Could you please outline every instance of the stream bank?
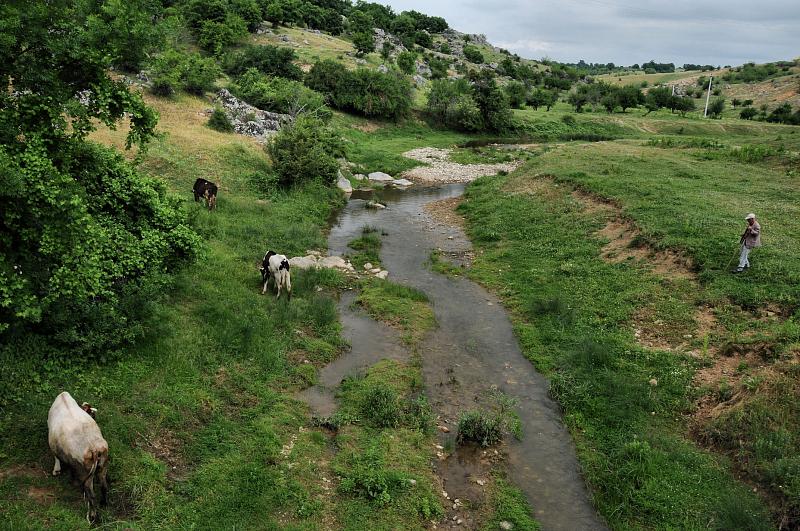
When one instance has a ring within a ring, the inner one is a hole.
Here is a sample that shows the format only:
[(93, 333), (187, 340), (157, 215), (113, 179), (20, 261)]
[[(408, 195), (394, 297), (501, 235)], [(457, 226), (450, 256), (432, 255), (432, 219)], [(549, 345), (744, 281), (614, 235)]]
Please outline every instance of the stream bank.
[[(431, 251), (438, 250), (447, 255), (462, 255), (471, 252), (470, 242), (459, 227), (438, 223), (424, 211), (427, 203), (460, 197), (466, 187), (462, 183), (401, 191), (383, 190), (380, 199), (389, 207), (382, 210), (368, 209), (363, 198), (351, 198), (333, 225), (328, 240), (330, 255), (348, 254), (348, 243), (360, 235), (364, 226), (379, 227), (384, 233), (381, 259), (392, 281), (419, 289), (430, 298), (438, 325), (417, 347), (421, 360), (426, 393), (439, 419), (441, 444), (443, 448), (454, 435), (459, 415), (483, 402), (489, 393), (499, 391), (517, 401), (523, 436), (521, 440), (509, 439), (503, 448), (505, 456), (493, 449), (484, 450), (462, 445), (452, 455), (436, 462), (436, 470), (443, 482), (447, 506), (454, 509), (479, 495), (483, 480), (497, 460), (506, 458), (508, 478), (523, 491), (544, 529), (564, 530), (605, 529), (604, 524), (593, 508), (579, 469), (572, 440), (561, 422), (559, 408), (548, 395), (548, 383), (522, 355), (507, 314), (496, 297), (468, 279), (450, 277), (431, 271), (429, 265)], [(385, 357), (408, 355), (388, 328), (350, 310), (351, 295), (345, 295), (339, 305), (346, 336), (353, 346), (352, 351), (322, 370), (319, 386), (306, 391), (305, 397), (317, 414), (323, 415), (333, 410), (334, 402), (330, 389), (349, 373)], [(471, 521), (461, 523), (469, 528)]]

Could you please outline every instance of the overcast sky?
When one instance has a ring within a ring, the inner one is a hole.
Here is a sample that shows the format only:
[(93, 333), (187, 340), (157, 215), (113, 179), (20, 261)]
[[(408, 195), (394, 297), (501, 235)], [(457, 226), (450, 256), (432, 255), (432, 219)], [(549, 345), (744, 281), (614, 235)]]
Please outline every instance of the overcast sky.
[(427, 14), (445, 17), (452, 28), (469, 33), (485, 33), (491, 43), (532, 59), (547, 57), (565, 62), (587, 61), (628, 65), (654, 59), (658, 62), (691, 63), (722, 65), (737, 65), (750, 61), (761, 62), (791, 59), (800, 56), (800, 0), (463, 0), (378, 0), (384, 4), (391, 5), (396, 12), (413, 9)]

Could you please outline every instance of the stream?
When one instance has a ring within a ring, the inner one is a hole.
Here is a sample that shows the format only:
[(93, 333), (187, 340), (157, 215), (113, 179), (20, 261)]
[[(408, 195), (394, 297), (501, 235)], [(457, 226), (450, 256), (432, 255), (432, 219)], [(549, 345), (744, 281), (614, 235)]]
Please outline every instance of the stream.
[[(509, 479), (522, 490), (533, 507), (536, 518), (545, 530), (575, 530), (606, 529), (589, 500), (589, 495), (579, 469), (572, 440), (562, 423), (558, 406), (548, 395), (548, 383), (522, 354), (509, 319), (499, 299), (474, 282), (464, 278), (453, 278), (431, 271), (428, 263), (431, 250), (440, 248), (445, 255), (461, 255), (471, 250), (471, 245), (461, 228), (435, 222), (424, 210), (425, 203), (461, 196), (465, 187), (462, 183), (435, 187), (380, 191), (380, 200), (389, 207), (383, 210), (365, 209), (365, 196), (355, 194), (333, 223), (328, 242), (330, 255), (344, 255), (351, 251), (346, 244), (359, 236), (364, 225), (382, 228), (387, 234), (383, 239), (381, 259), (393, 282), (412, 286), (425, 292), (431, 301), (438, 325), (419, 345), (426, 393), (433, 408), (452, 433), (439, 433), (440, 444), (455, 434), (458, 415), (477, 406), (490, 389), (495, 388), (517, 400), (523, 435), (521, 441), (510, 437), (504, 448)], [(343, 377), (387, 357), (401, 360), (410, 358), (396, 332), (351, 308), (352, 294), (345, 294), (339, 304), (345, 336), (352, 346), (352, 350), (321, 370), (319, 385), (304, 391), (304, 397), (318, 415), (331, 415), (335, 406), (332, 391)], [(437, 461), (436, 468), (450, 499), (473, 500), (480, 489), (477, 479), (488, 473), (490, 460), (497, 452), (466, 446), (459, 447), (451, 457)]]

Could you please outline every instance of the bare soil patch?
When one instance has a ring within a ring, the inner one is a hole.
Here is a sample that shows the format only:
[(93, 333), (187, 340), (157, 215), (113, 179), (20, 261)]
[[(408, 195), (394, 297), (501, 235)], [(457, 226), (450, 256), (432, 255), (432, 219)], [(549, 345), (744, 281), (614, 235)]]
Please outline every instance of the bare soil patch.
[(464, 218), (456, 212), (456, 208), (464, 201), (461, 196), (457, 197), (445, 199), (428, 203), (424, 205), (425, 212), (429, 214), (432, 219), (440, 223), (463, 228), (465, 224)]
[(170, 430), (166, 428), (160, 428), (154, 438), (148, 438), (141, 434), (139, 434), (141, 441), (138, 445), (147, 451), (164, 463), (167, 467), (167, 477), (172, 480), (179, 480), (187, 476), (190, 468), (183, 457), (181, 450), (183, 445), (182, 441)]

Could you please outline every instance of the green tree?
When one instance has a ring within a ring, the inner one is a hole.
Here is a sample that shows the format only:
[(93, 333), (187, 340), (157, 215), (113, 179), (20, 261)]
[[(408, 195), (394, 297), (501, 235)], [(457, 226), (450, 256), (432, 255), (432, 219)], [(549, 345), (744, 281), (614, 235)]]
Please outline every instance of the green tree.
[(290, 48), (267, 45), (250, 45), (229, 54), (225, 59), (224, 64), (225, 71), (232, 76), (240, 75), (250, 68), (254, 68), (265, 74), (296, 80), (302, 79), (304, 73), (294, 62), (297, 58), (296, 53)]
[(600, 103), (606, 110), (609, 114), (613, 113), (614, 109), (618, 106), (618, 94), (614, 93), (608, 93), (601, 98)]
[(380, 52), (381, 57), (384, 61), (388, 61), (394, 48), (394, 46), (387, 40), (382, 43), (382, 46)]
[(222, 23), (214, 20), (203, 20), (198, 31), (198, 45), (204, 50), (218, 56), (228, 47), (238, 43), (247, 35), (247, 27), (245, 21), (238, 15), (229, 12)]
[(528, 89), (523, 83), (516, 81), (510, 81), (504, 88), (505, 93), (511, 107), (518, 109), (522, 107), (526, 102)]
[(138, 71), (149, 56), (161, 49), (165, 41), (165, 28), (161, 21), (163, 8), (158, 0), (107, 0), (99, 7), (99, 13), (88, 20), (94, 31), (106, 34), (111, 38), (107, 44), (117, 66), (128, 71)]
[(636, 107), (644, 101), (644, 97), (639, 87), (632, 85), (627, 85), (620, 88), (617, 92), (617, 102), (622, 109), (623, 114), (628, 108)]
[(472, 97), (480, 109), (484, 125), (487, 130), (498, 133), (504, 132), (511, 128), (513, 119), (508, 100), (505, 94), (497, 85), (494, 73), (489, 70), (485, 69), (470, 75), (470, 80), (472, 84)]
[(373, 34), (374, 22), (371, 16), (366, 12), (359, 10), (353, 10), (348, 17), (348, 31), (351, 35), (355, 35), (361, 33)]
[(273, 2), (268, 4), (264, 12), (264, 19), (271, 23), (274, 28), (276, 28), (284, 22), (286, 18), (286, 15), (283, 10), (279, 2)]
[(187, 258), (193, 258), (200, 239), (186, 224), (175, 202), (166, 195), (164, 184), (141, 174), (118, 153), (86, 140), (98, 123), (113, 126), (126, 115), (131, 120), (126, 145), (143, 147), (153, 136), (158, 115), (122, 82), (113, 80), (108, 74), (113, 56), (114, 25), (93, 25), (89, 20), (100, 15), (96, 2), (88, 0), (54, 0), (50, 2), (3, 5), (0, 29), (0, 79), (13, 81), (14, 93), (0, 90), (0, 203), (0, 344), (5, 348), (18, 348), (22, 342), (35, 342), (39, 354), (48, 348), (69, 348), (71, 356), (105, 355), (141, 334), (143, 311), (148, 307), (141, 298), (155, 294), (150, 288)]

